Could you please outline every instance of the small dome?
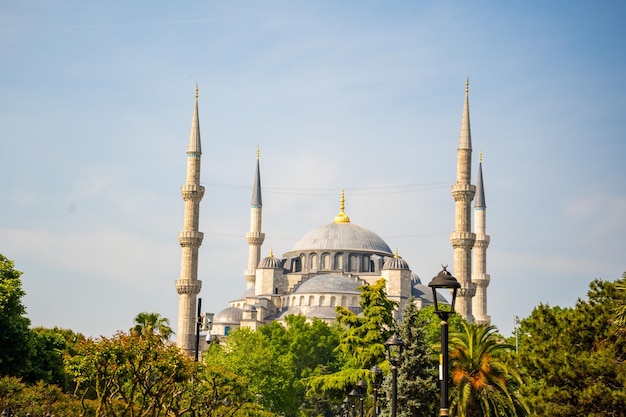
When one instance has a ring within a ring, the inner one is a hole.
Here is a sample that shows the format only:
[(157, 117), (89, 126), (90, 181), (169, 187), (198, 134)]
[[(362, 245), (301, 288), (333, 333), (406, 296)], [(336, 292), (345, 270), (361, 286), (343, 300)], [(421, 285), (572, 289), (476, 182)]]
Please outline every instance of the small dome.
[(392, 255), (391, 250), (384, 240), (374, 233), (360, 226), (346, 222), (328, 224), (314, 229), (301, 238), (292, 248), (292, 252), (299, 252), (323, 250), (336, 251), (355, 251), (380, 252)]
[(411, 275), (411, 280), (412, 284), (420, 284), (422, 283), (420, 278), (419, 277), (416, 273), (412, 272)]
[(259, 263), (258, 268), (261, 269), (282, 269), (283, 262), (281, 259), (271, 256), (265, 258)]
[(340, 274), (330, 273), (332, 274), (321, 274), (308, 279), (300, 284), (292, 293), (360, 293), (356, 288), (363, 285), (361, 282), (344, 276)]
[(229, 307), (224, 309), (217, 313), (214, 317), (213, 324), (238, 324), (241, 322), (242, 316), (243, 311), (239, 308), (235, 307)]
[(398, 270), (408, 270), (410, 269), (408, 263), (396, 254), (394, 257), (388, 258), (386, 259), (382, 269), (391, 270), (389, 269)]

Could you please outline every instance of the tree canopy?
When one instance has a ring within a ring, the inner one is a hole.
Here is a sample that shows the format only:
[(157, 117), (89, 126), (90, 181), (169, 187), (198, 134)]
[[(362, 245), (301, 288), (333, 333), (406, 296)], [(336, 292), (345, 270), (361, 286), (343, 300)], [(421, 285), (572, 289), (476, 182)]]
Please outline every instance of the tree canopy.
[(14, 268), (14, 262), (0, 253), (0, 375), (22, 376), (28, 369), (28, 359), (31, 353), (30, 334), (29, 330), (30, 320), (25, 316), (26, 309), (21, 300), (25, 294), (20, 277), (22, 273)]
[(622, 288), (626, 283), (626, 272), (619, 281), (611, 282), (598, 279), (591, 282), (586, 301), (580, 298), (573, 308), (552, 307), (542, 304), (535, 308), (529, 317), (521, 321), (519, 351), (520, 366), (530, 375), (531, 381), (525, 392), (538, 415), (563, 416), (581, 415), (590, 416), (622, 416), (626, 407), (626, 339), (614, 317), (626, 303), (626, 295)]

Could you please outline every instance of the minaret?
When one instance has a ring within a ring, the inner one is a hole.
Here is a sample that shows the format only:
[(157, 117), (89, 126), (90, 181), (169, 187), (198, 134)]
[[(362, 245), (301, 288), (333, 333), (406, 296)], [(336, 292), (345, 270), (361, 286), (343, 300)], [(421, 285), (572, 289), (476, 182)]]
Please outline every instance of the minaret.
[(183, 229), (179, 234), (179, 240), (181, 247), (181, 271), (180, 278), (176, 282), (176, 288), (179, 295), (177, 336), (177, 345), (188, 353), (193, 354), (195, 347), (196, 302), (197, 296), (200, 291), (202, 283), (197, 277), (198, 269), (198, 251), (203, 239), (203, 233), (198, 231), (199, 227), (199, 205), (205, 190), (200, 184), (201, 150), (200, 131), (198, 115), (198, 88), (196, 85), (195, 104), (187, 153), (187, 166), (186, 183), (181, 188), (181, 194), (184, 201), (184, 214)]
[(475, 293), (475, 287), (471, 281), (471, 255), (475, 239), (475, 234), (471, 232), (471, 203), (474, 197), (476, 189), (471, 183), (471, 156), (472, 152), (468, 94), (469, 86), (469, 80), (466, 84), (464, 107), (461, 124), (457, 158), (457, 173), (456, 182), (452, 187), (452, 195), (455, 202), (455, 229), (451, 236), (451, 243), (454, 250), (454, 275), (461, 285), (457, 294), (456, 311), (469, 322), (473, 322), (472, 307), (472, 298)]
[(253, 186), (251, 205), (251, 214), (250, 231), (246, 234), (246, 238), (249, 248), (248, 267), (244, 272), (247, 288), (254, 288), (255, 282), (256, 270), (260, 261), (261, 247), (264, 241), (265, 234), (261, 232), (262, 228), (262, 199), (259, 161), (260, 157), (260, 150), (257, 146), (257, 153), (256, 168)]
[(486, 234), (486, 206), (484, 192), (482, 169), (482, 151), (479, 155), (479, 165), (476, 188), (476, 196), (474, 208), (474, 227), (476, 238), (473, 249), (473, 262), (472, 283), (476, 285), (476, 294), (472, 301), (472, 311), (475, 321), (480, 324), (490, 324), (491, 318), (487, 313), (487, 290), (490, 280), (490, 275), (486, 273), (486, 256), (487, 248), (490, 242), (490, 236)]

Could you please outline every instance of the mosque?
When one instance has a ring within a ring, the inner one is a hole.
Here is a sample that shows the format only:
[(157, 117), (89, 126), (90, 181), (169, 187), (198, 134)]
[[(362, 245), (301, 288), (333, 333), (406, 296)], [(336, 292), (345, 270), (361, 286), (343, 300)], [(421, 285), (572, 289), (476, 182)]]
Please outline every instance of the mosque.
[[(400, 311), (412, 296), (418, 307), (433, 305), (432, 293), (396, 252), (392, 252), (387, 243), (375, 233), (359, 225), (352, 223), (345, 211), (345, 195), (341, 191), (339, 211), (333, 221), (312, 230), (299, 239), (288, 252), (276, 257), (270, 249), (269, 256), (261, 259), (261, 250), (265, 235), (262, 230), (262, 196), (260, 158), (258, 150), (251, 203), (250, 229), (246, 236), (248, 247), (248, 265), (244, 272), (246, 289), (239, 297), (229, 302), (229, 306), (214, 315), (210, 332), (211, 336), (227, 336), (230, 331), (242, 327), (256, 328), (273, 321), (283, 321), (289, 314), (302, 315), (310, 319), (318, 318), (328, 322), (335, 321), (335, 307), (343, 306), (357, 314), (361, 313), (359, 287), (385, 278), (387, 297), (398, 303)], [(453, 274), (461, 284), (457, 297), (455, 310), (470, 322), (490, 323), (490, 317), (487, 313), (487, 288), (491, 277), (486, 272), (486, 253), (490, 238), (486, 233), (486, 210), (482, 174), (482, 156), (479, 162), (476, 185), (471, 183), (471, 163), (472, 149), (470, 125), (468, 83), (466, 83), (465, 99), (457, 151), (457, 170), (456, 183), (452, 185), (452, 194), (455, 205), (455, 230), (449, 235), (454, 252)], [(195, 351), (196, 329), (200, 314), (197, 310), (197, 298), (203, 284), (198, 278), (198, 253), (204, 234), (198, 230), (200, 202), (204, 194), (204, 188), (200, 183), (201, 144), (198, 110), (198, 90), (196, 86), (195, 104), (187, 153), (187, 168), (186, 183), (180, 188), (184, 204), (183, 230), (179, 234), (181, 249), (181, 276), (175, 283), (179, 301), (178, 310), (177, 345), (191, 354)], [(474, 230), (472, 231), (472, 201), (474, 201)], [(439, 294), (438, 299), (445, 302), (445, 298)]]

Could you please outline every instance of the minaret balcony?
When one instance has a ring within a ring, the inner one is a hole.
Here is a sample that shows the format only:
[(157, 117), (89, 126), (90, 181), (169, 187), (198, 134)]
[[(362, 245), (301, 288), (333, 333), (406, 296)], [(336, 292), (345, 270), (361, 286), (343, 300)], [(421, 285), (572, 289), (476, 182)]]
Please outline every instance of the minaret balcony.
[(188, 247), (197, 248), (201, 245), (203, 238), (203, 233), (196, 231), (181, 231), (178, 236), (181, 247)]
[(258, 246), (262, 244), (263, 244), (265, 238), (265, 234), (261, 232), (247, 232), (246, 234), (246, 238), (249, 245), (253, 245)]
[(198, 280), (180, 279), (176, 281), (176, 289), (179, 294), (187, 294), (196, 295), (200, 292), (202, 285), (202, 281)]
[(472, 201), (476, 191), (475, 185), (464, 183), (457, 183), (452, 186), (452, 194), (455, 201)]
[(186, 200), (191, 200), (195, 202), (199, 202), (202, 198), (204, 194), (205, 190), (204, 186), (199, 185), (195, 184), (186, 184), (181, 187), (181, 193), (183, 200), (188, 201)]

